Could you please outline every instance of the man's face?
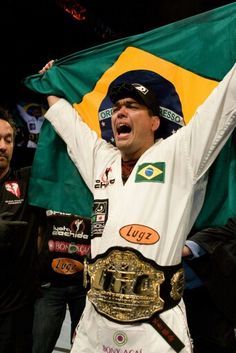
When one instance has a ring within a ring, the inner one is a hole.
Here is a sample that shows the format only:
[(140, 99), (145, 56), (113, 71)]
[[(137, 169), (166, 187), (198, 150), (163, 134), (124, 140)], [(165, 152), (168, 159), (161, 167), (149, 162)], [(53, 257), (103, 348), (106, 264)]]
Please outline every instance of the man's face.
[(32, 115), (37, 118), (41, 117), (42, 113), (42, 112), (41, 108), (34, 108), (32, 111)]
[(13, 152), (14, 144), (13, 129), (9, 123), (7, 121), (0, 119), (0, 176), (3, 175), (8, 171)]
[(112, 126), (116, 147), (121, 151), (123, 160), (129, 160), (138, 159), (148, 148), (154, 144), (154, 132), (159, 126), (160, 121), (159, 117), (150, 115), (150, 113), (147, 107), (139, 103), (133, 98), (125, 98), (116, 102), (113, 108), (112, 121)]

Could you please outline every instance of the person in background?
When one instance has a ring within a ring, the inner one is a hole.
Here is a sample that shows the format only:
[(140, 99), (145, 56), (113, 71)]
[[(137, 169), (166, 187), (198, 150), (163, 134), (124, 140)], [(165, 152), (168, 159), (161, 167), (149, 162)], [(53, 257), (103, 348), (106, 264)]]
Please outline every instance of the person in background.
[(29, 135), (29, 139), (27, 145), (28, 148), (36, 148), (37, 146), (39, 135), (44, 119), (42, 108), (39, 104), (30, 104), (27, 109), (28, 110), (23, 109), (25, 108), (19, 104), (17, 104), (17, 108), (21, 117), (25, 122), (27, 124)]
[(16, 126), (16, 131), (15, 144), (15, 148), (16, 146), (19, 147), (25, 147), (27, 143), (27, 132), (25, 130), (23, 126)]
[(39, 225), (40, 213), (33, 207), (28, 204), (27, 196), (30, 174), (30, 168), (23, 168), (18, 170), (14, 170), (14, 166), (10, 166), (14, 147), (14, 142), (16, 134), (16, 128), (12, 117), (8, 110), (0, 106), (0, 214), (0, 319), (0, 353), (32, 353), (32, 331), (34, 307), (34, 302), (38, 294), (38, 281), (36, 273), (37, 251), (37, 239), (39, 232)]
[[(162, 125), (168, 124), (168, 119), (161, 118), (161, 110), (165, 108), (159, 106), (160, 84), (156, 90), (156, 79), (166, 83), (161, 77), (150, 80), (144, 75), (109, 86), (108, 95), (112, 103), (112, 112), (111, 121), (115, 142), (115, 146), (98, 137), (83, 121), (71, 104), (64, 99), (52, 95), (48, 97), (49, 109), (45, 116), (67, 145), (68, 154), (75, 164), (94, 196), (91, 239), (91, 257), (85, 264), (85, 273), (90, 284), (85, 309), (77, 327), (71, 353), (124, 351), (148, 353), (193, 352), (186, 319), (186, 314), (183, 300), (184, 272), (182, 265), (182, 250), (186, 239), (203, 204), (207, 181), (207, 172), (232, 132), (236, 124), (236, 66), (234, 66), (197, 112), (188, 124), (166, 139), (156, 138), (156, 134)], [(52, 66), (54, 62), (50, 62), (40, 71), (42, 74)]]
[(50, 210), (46, 210), (45, 222), (39, 240), (39, 274), (41, 286), (41, 296), (36, 300), (35, 307), (33, 330), (33, 353), (52, 353), (60, 334), (64, 319), (65, 319), (67, 306), (70, 314), (71, 324), (70, 341), (72, 344), (73, 335), (85, 305), (86, 293), (86, 289), (83, 284), (83, 268), (84, 258), (90, 255), (90, 219), (72, 214)]
[(236, 289), (235, 285), (236, 277), (236, 218), (234, 217), (229, 219), (226, 225), (219, 227), (210, 227), (194, 233), (189, 236), (183, 251), (183, 258), (185, 259), (186, 273), (186, 288), (184, 294), (184, 299), (186, 306), (187, 315), (190, 332), (194, 342), (194, 353), (236, 353), (236, 339), (235, 335), (236, 319)]

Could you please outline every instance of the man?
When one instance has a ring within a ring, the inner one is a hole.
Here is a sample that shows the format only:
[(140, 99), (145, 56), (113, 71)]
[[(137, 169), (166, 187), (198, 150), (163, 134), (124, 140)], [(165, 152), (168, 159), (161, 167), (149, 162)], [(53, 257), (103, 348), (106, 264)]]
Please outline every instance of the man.
[(39, 136), (40, 132), (44, 119), (42, 108), (39, 104), (31, 104), (27, 107), (27, 111), (19, 104), (17, 104), (17, 108), (19, 112), (21, 117), (27, 125), (28, 130), (29, 134), (29, 139), (27, 145), (28, 148), (36, 148), (37, 146)]
[(187, 266), (187, 274), (191, 273), (192, 280), (188, 282), (188, 276), (186, 276), (187, 284), (184, 295), (190, 331), (194, 341), (194, 352), (199, 353), (206, 353), (210, 352), (219, 353), (232, 353), (236, 352), (236, 340), (234, 330), (236, 326), (236, 290), (235, 286), (236, 274), (236, 217), (229, 219), (226, 225), (219, 227), (211, 228), (207, 228), (192, 234), (186, 242), (183, 253)]
[(37, 294), (36, 268), (38, 219), (39, 219), (32, 207), (28, 205), (27, 196), (30, 172), (30, 168), (26, 168), (15, 171), (10, 166), (14, 145), (14, 141), (16, 132), (14, 122), (8, 111), (0, 107), (0, 197), (1, 201), (0, 206), (0, 285), (0, 353), (32, 353), (32, 329), (34, 301)]
[[(67, 144), (68, 152), (94, 196), (92, 227), (91, 259), (84, 267), (90, 277), (90, 287), (84, 312), (77, 329), (77, 333), (71, 352), (119, 352), (160, 353), (174, 352), (191, 353), (192, 347), (187, 325), (182, 297), (183, 287), (183, 270), (181, 264), (182, 249), (186, 238), (203, 204), (207, 180), (207, 171), (222, 148), (235, 126), (236, 120), (236, 66), (235, 66), (196, 113), (190, 123), (165, 140), (159, 139), (155, 142), (155, 134), (161, 125), (168, 123), (160, 117), (159, 90), (151, 89), (153, 82), (149, 82), (141, 77), (132, 82), (124, 82), (112, 87), (108, 94), (114, 106), (111, 119), (116, 148), (100, 138), (82, 122), (78, 114), (66, 100), (53, 96), (48, 97), (49, 109), (45, 116)], [(42, 70), (41, 74), (50, 68), (53, 63), (49, 62)]]
[(90, 219), (85, 217), (68, 213), (50, 210), (45, 210), (46, 218), (42, 234), (40, 235), (39, 258), (39, 274), (41, 285), (41, 296), (36, 299), (33, 328), (33, 353), (52, 353), (59, 337), (68, 306), (71, 322), (70, 342), (72, 343), (74, 333), (85, 305), (86, 293), (86, 289), (83, 285), (83, 267), (84, 257), (88, 256), (90, 252)]

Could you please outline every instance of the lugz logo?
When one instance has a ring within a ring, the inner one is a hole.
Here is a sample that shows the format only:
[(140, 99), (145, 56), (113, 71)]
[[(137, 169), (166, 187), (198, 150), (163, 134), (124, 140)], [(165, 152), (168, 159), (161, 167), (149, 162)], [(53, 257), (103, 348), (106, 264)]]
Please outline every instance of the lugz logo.
[(6, 182), (5, 185), (5, 189), (9, 192), (13, 194), (17, 197), (19, 198), (20, 196), (20, 190), (19, 186), (17, 182)]
[(68, 275), (74, 274), (83, 270), (84, 267), (82, 263), (78, 261), (73, 259), (63, 258), (57, 258), (52, 260), (52, 269), (56, 272), (61, 274)]
[(156, 163), (145, 163), (139, 166), (136, 175), (135, 182), (157, 182), (164, 183), (165, 179), (165, 162), (158, 162)]
[(156, 243), (160, 238), (160, 235), (153, 229), (144, 225), (136, 224), (130, 224), (132, 225), (127, 225), (121, 228), (119, 232), (121, 236), (122, 237), (126, 240), (132, 243), (148, 245)]
[(116, 179), (112, 178), (112, 168), (110, 167), (108, 167), (102, 175), (100, 179), (101, 180), (97, 179), (95, 184), (95, 188), (105, 188), (110, 184), (114, 184), (115, 180)]

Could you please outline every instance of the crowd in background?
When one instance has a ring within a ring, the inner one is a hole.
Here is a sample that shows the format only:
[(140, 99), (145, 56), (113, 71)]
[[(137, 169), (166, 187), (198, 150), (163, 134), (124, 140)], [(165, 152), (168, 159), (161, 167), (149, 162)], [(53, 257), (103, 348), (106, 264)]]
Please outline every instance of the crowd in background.
[(25, 101), (19, 101), (21, 102), (16, 102), (15, 106), (13, 106), (9, 109), (15, 121), (16, 127), (16, 135), (14, 151), (12, 159), (12, 164), (15, 169), (26, 166), (32, 165), (33, 160), (39, 136), (39, 133), (44, 119), (43, 115), (47, 109), (47, 105), (43, 103), (39, 102)]

